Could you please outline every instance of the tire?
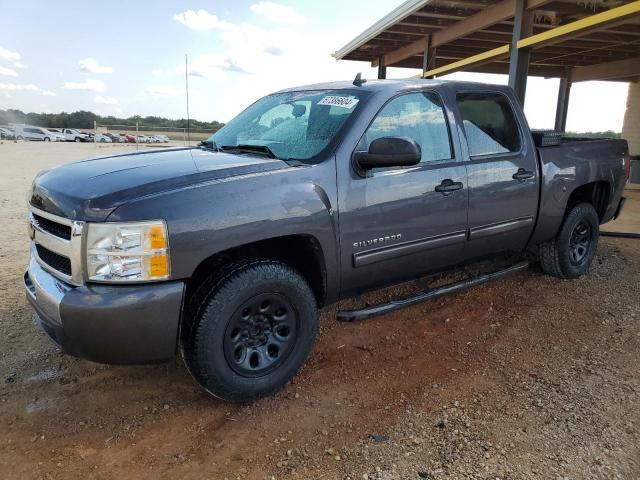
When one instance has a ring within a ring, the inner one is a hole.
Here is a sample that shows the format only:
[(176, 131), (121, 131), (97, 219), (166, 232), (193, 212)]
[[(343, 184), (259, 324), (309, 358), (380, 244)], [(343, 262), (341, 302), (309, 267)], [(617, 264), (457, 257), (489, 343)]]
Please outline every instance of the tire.
[(44, 139), (45, 142), (50, 142), (51, 141), (50, 138), (46, 137)]
[(82, 141), (80, 137), (75, 137), (74, 141), (77, 143), (80, 143)]
[(314, 342), (318, 325), (317, 301), (306, 280), (290, 266), (280, 262), (268, 260), (257, 260), (228, 266), (220, 275), (210, 278), (195, 292), (187, 309), (189, 320), (181, 333), (181, 348), (184, 361), (195, 380), (211, 394), (220, 399), (231, 402), (249, 402), (277, 391), (295, 375), (307, 359)]
[(21, 141), (25, 139), (21, 136), (18, 136), (16, 139)]
[(588, 203), (580, 203), (572, 207), (566, 216), (559, 232), (555, 239), (544, 243), (539, 246), (539, 258), (542, 269), (546, 274), (563, 279), (575, 279), (587, 273), (597, 250), (599, 235), (599, 218), (593, 206)]

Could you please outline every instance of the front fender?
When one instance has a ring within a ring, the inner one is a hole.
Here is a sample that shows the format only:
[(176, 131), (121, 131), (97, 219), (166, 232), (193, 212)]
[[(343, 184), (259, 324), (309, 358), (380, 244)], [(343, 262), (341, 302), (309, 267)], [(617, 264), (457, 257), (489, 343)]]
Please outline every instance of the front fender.
[(133, 201), (121, 206), (110, 215), (108, 221), (127, 221), (162, 218), (168, 224), (172, 279), (188, 279), (202, 262), (213, 255), (233, 248), (263, 240), (291, 235), (306, 235), (314, 237), (322, 248), (328, 279), (337, 278), (337, 220), (335, 216), (335, 172), (331, 173), (333, 161), (308, 167), (294, 168), (206, 183)]

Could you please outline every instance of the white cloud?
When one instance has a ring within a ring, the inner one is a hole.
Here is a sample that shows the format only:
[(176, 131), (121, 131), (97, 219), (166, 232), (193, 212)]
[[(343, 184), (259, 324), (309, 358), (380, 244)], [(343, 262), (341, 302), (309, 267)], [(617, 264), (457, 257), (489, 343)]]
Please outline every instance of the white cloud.
[[(189, 64), (188, 69), (189, 75), (199, 77), (210, 79), (218, 79), (222, 77), (222, 71), (242, 73), (250, 73), (246, 68), (242, 66), (230, 55), (213, 53), (203, 54), (198, 56)], [(181, 68), (176, 67), (176, 72)]]
[(41, 91), (38, 87), (32, 84), (8, 84), (0, 83), (0, 90), (13, 91)]
[(20, 91), (29, 92), (36, 92), (40, 93), (45, 96), (57, 96), (54, 92), (48, 90), (44, 90), (37, 86), (33, 84), (17, 84), (11, 83), (7, 84), (3, 83), (0, 83), (0, 91), (2, 91), (7, 98), (11, 97), (8, 92), (16, 92)]
[(203, 9), (197, 10), (199, 11), (189, 10), (174, 15), (173, 19), (193, 30), (203, 31), (207, 31), (215, 29), (225, 29), (234, 28), (233, 24), (220, 19), (215, 15)]
[(15, 70), (8, 68), (0, 66), (0, 75), (8, 76), (17, 77), (17, 73)]
[(118, 100), (113, 97), (107, 96), (98, 96), (93, 99), (94, 103), (98, 104), (111, 105), (119, 105), (119, 104)]
[(13, 66), (16, 68), (21, 69), (25, 69), (26, 67), (25, 65), (20, 62), (12, 62)]
[(103, 92), (105, 87), (104, 82), (97, 80), (89, 79), (83, 82), (65, 82), (63, 88), (67, 89), (92, 91), (99, 92)]
[(177, 88), (176, 86), (170, 85), (152, 85), (146, 88), (146, 93), (155, 96), (176, 96), (181, 94), (182, 90)]
[[(265, 29), (249, 24), (243, 24), (221, 32), (218, 36), (224, 45), (224, 53), (212, 52), (199, 55), (190, 61), (188, 68), (190, 76), (202, 77), (212, 80), (218, 80), (224, 77), (225, 72), (240, 73), (257, 73), (271, 70), (274, 61), (279, 62), (284, 59), (291, 61), (286, 67), (287, 71), (291, 70), (291, 65), (297, 65), (299, 58), (295, 51), (300, 41), (299, 35), (291, 31), (280, 28), (273, 28)], [(184, 73), (184, 66), (177, 65), (174, 73)], [(292, 59), (292, 54), (296, 57)], [(298, 46), (302, 49), (303, 45)]]
[(18, 62), (16, 61), (20, 60), (21, 56), (18, 52), (11, 51), (2, 47), (0, 47), (0, 58), (1, 58), (5, 60), (13, 62)]
[(300, 24), (306, 22), (306, 18), (300, 14), (297, 10), (292, 7), (268, 1), (261, 1), (251, 6), (251, 10), (256, 13), (264, 16), (270, 20), (277, 23)]
[(93, 73), (113, 73), (113, 68), (106, 66), (101, 66), (97, 61), (97, 60), (91, 57), (87, 58), (79, 61), (80, 70)]

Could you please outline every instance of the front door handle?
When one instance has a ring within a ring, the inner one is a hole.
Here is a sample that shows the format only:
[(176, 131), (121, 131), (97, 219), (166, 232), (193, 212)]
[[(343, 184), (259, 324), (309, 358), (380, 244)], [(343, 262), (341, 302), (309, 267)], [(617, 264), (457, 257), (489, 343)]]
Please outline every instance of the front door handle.
[(523, 168), (519, 168), (517, 172), (513, 174), (512, 178), (521, 182), (523, 182), (526, 180), (534, 177), (534, 173), (530, 171), (528, 171)]
[(463, 188), (462, 182), (455, 182), (450, 179), (444, 179), (440, 185), (436, 186), (434, 190), (445, 195), (449, 195), (455, 191)]

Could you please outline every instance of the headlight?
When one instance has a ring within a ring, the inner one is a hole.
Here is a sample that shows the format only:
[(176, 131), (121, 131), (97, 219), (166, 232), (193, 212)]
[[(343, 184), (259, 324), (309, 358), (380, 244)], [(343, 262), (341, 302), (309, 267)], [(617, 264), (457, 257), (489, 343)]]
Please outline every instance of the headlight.
[(167, 230), (165, 223), (161, 221), (154, 221), (118, 223), (88, 223), (88, 229), (86, 247), (86, 262), (89, 281), (106, 281), (110, 282), (147, 281), (163, 280), (169, 278), (170, 274), (169, 249)]

